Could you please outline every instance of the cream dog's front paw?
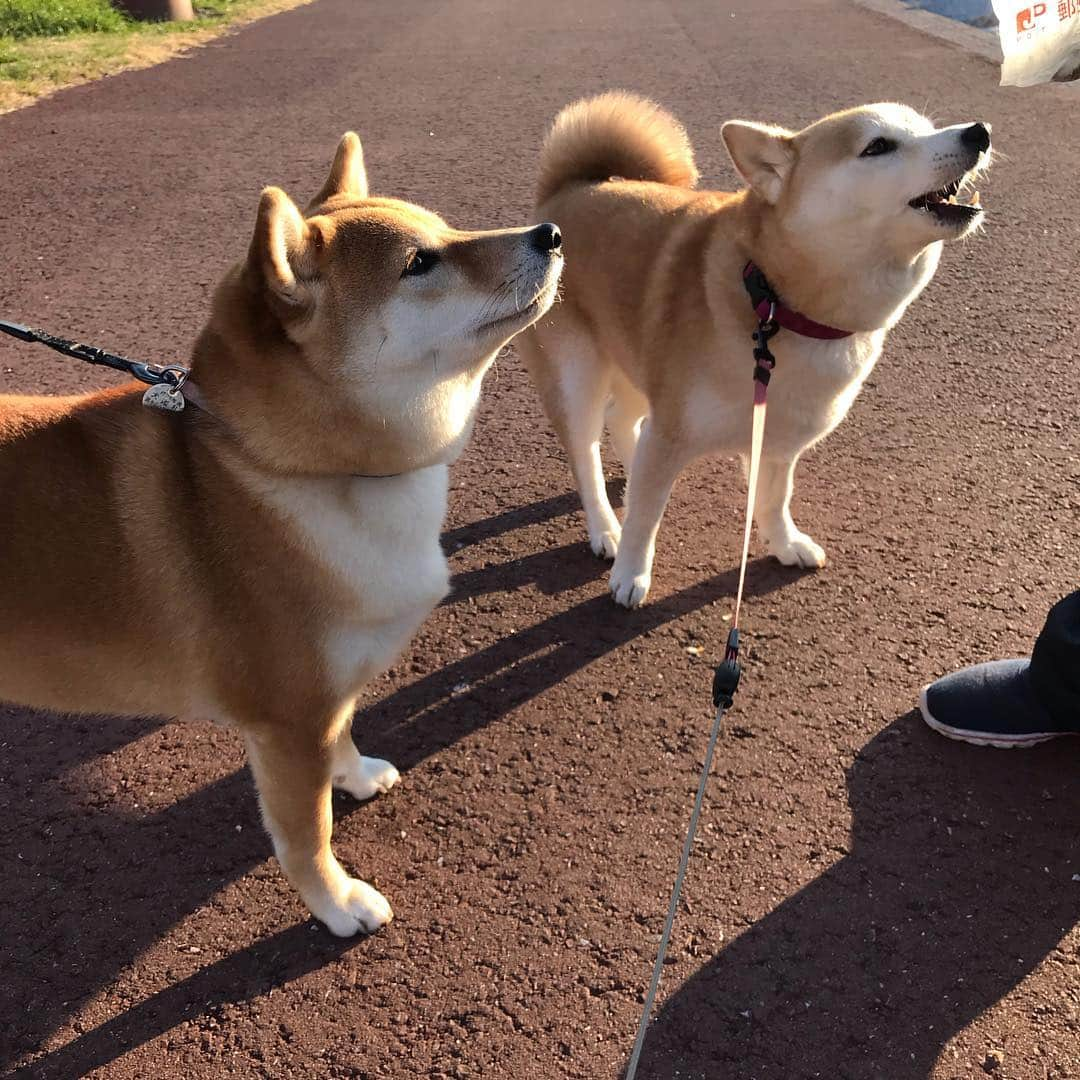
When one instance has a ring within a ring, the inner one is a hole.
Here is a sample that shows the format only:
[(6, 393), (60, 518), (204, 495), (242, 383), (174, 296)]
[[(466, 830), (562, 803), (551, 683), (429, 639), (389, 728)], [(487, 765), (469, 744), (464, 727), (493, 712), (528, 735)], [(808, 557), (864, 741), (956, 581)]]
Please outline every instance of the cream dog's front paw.
[(593, 552), (597, 557), (610, 561), (616, 558), (620, 539), (620, 530), (616, 528), (606, 530), (599, 533), (590, 535), (590, 545)]
[(364, 757), (356, 754), (346, 763), (347, 767), (333, 773), (332, 782), (334, 787), (347, 792), (359, 801), (365, 801), (379, 794), (384, 794), (397, 784), (400, 779), (399, 771), (390, 763), (380, 759)]
[(651, 574), (648, 568), (630, 565), (630, 560), (620, 557), (616, 559), (609, 577), (609, 587), (615, 602), (624, 607), (632, 609), (641, 606), (647, 598), (651, 584)]
[(823, 567), (826, 562), (826, 552), (812, 538), (802, 532), (795, 532), (776, 543), (769, 542), (769, 551), (785, 566), (799, 566), (806, 569), (815, 569)]
[(359, 933), (372, 934), (393, 919), (393, 912), (389, 903), (377, 890), (362, 880), (346, 878), (340, 897), (328, 899), (322, 904), (312, 906), (312, 912), (335, 936), (349, 937)]

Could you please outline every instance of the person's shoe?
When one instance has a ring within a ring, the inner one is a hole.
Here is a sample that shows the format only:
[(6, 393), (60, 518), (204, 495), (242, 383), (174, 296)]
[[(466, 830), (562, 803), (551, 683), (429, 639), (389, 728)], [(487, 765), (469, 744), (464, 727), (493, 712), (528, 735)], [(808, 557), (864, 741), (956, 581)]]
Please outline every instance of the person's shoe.
[(1025, 658), (991, 662), (969, 667), (948, 675), (923, 689), (920, 699), (920, 709), (927, 724), (936, 731), (950, 738), (975, 744), (1006, 748), (1029, 747), (1071, 732), (1060, 729), (1038, 698), (1031, 684), (1029, 660)]
[(1002, 660), (969, 667), (948, 675), (923, 689), (919, 705), (924, 719), (931, 728), (948, 737), (974, 744), (1004, 748), (1024, 748), (1062, 736), (1080, 734), (1080, 590), (1055, 605), (1029, 659)]

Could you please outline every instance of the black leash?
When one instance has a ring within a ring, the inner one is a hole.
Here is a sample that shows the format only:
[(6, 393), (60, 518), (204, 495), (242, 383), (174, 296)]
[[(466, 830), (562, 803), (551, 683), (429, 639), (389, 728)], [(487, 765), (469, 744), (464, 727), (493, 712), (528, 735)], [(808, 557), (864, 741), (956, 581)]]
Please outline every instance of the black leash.
[(19, 324), (0, 319), (0, 331), (21, 341), (42, 344), (62, 354), (96, 366), (104, 366), (130, 375), (142, 382), (151, 386), (165, 384), (175, 391), (179, 390), (187, 379), (189, 372), (184, 367), (155, 365), (133, 360), (92, 346), (54, 336), (42, 330), (30, 328)]
[[(93, 365), (102, 366), (128, 374), (148, 386), (142, 397), (142, 405), (170, 413), (182, 412), (188, 403), (212, 417), (216, 415), (206, 402), (200, 390), (190, 378), (190, 369), (175, 365), (156, 365), (133, 360), (92, 346), (57, 337), (41, 330), (0, 319), (0, 332), (25, 342), (42, 344), (62, 354)], [(355, 477), (370, 479), (392, 479), (404, 474), (365, 474), (355, 473)]]

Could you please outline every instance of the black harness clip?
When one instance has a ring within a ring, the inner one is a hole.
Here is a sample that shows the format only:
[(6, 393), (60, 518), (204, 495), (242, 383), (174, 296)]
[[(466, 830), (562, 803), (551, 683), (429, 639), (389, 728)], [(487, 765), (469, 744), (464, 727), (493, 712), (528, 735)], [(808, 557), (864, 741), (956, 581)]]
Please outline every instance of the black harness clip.
[(767, 343), (782, 329), (775, 316), (780, 300), (760, 268), (750, 262), (744, 270), (744, 285), (755, 311), (759, 311), (764, 305), (768, 304), (768, 314), (764, 316), (759, 315), (758, 328), (752, 335), (755, 345), (753, 352), (755, 363), (753, 376), (754, 380), (764, 386), (768, 386), (776, 361)]
[(780, 331), (780, 326), (772, 316), (770, 311), (770, 318), (759, 320), (758, 329), (752, 334), (755, 345), (753, 352), (755, 363), (753, 379), (767, 387), (776, 364), (776, 360), (767, 343)]
[(734, 697), (739, 685), (741, 674), (741, 669), (738, 663), (739, 647), (739, 630), (733, 627), (729, 633), (724, 661), (715, 668), (713, 684), (713, 696), (714, 706), (718, 709), (726, 709), (732, 706)]

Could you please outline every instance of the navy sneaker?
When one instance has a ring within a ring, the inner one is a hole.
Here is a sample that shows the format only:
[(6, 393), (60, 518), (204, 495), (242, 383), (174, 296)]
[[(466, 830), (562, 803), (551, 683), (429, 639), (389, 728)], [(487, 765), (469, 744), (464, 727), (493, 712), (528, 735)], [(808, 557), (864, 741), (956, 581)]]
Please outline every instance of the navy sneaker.
[(995, 661), (966, 668), (946, 676), (923, 689), (919, 704), (924, 719), (931, 728), (948, 737), (974, 744), (1004, 748), (1023, 748), (1063, 736), (1080, 734), (1080, 590), (1053, 606), (1030, 658)]

